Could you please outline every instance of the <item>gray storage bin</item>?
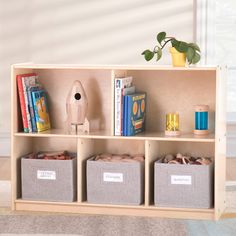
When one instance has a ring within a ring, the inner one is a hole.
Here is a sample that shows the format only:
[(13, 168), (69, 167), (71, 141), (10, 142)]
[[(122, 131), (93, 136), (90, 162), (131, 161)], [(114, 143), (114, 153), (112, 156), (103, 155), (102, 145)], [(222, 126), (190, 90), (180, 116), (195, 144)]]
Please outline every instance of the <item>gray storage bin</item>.
[(29, 159), (22, 157), (21, 162), (21, 169), (22, 191), (22, 199), (31, 200), (59, 201), (64, 202), (71, 202), (76, 200), (77, 194), (77, 184), (76, 161), (76, 157), (71, 160), (53, 160), (33, 159)]
[(213, 188), (214, 184), (213, 177), (213, 164), (207, 165), (192, 165), (170, 164), (160, 163), (157, 161), (154, 166), (154, 201), (155, 205), (159, 206), (193, 208), (209, 208), (213, 207)]
[(123, 162), (104, 162), (94, 161), (94, 158), (90, 158), (87, 162), (87, 201), (90, 203), (113, 204), (138, 205), (143, 204), (144, 194), (144, 163), (138, 162), (131, 163)]

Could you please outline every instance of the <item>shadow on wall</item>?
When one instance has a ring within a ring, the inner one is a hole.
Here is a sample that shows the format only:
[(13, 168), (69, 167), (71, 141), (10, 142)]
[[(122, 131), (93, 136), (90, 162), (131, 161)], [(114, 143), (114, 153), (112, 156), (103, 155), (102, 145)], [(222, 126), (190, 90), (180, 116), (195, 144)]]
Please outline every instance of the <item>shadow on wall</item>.
[[(64, 1), (59, 3), (44, 1), (34, 1), (30, 3), (24, 11), (14, 12), (16, 18), (12, 18), (12, 14), (5, 12), (4, 17), (15, 30), (10, 30), (4, 38), (6, 47), (9, 55), (16, 53), (16, 48), (12, 47), (12, 43), (22, 39), (26, 44), (18, 48), (17, 52), (23, 55), (26, 51), (29, 56), (29, 60), (36, 62), (49, 62), (56, 63), (60, 62), (69, 63), (94, 63), (136, 64), (145, 63), (142, 56), (140, 54), (145, 48), (154, 46), (155, 42), (153, 39), (158, 31), (164, 30), (181, 38), (191, 41), (193, 36), (192, 28), (193, 24), (193, 4), (191, 1), (185, 2), (173, 1), (160, 1), (150, 0), (146, 1), (136, 0), (128, 1), (122, 0), (118, 2), (106, 0), (89, 2), (79, 1)], [(19, 29), (12, 25), (19, 24), (22, 22), (24, 26)], [(20, 37), (16, 40), (16, 35)]]

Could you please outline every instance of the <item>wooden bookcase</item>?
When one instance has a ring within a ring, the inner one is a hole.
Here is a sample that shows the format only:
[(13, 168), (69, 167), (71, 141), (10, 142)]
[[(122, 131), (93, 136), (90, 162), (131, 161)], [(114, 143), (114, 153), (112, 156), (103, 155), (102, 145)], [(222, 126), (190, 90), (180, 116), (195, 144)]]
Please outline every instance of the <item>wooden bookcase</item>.
[[(20, 64), (14, 64), (12, 68), (11, 104), (12, 142), (11, 158), (12, 162), (12, 210), (64, 212), (98, 214), (149, 216), (176, 218), (205, 219), (219, 219), (225, 208), (225, 168), (226, 146), (226, 123), (225, 119), (226, 111), (225, 96), (226, 76), (226, 67), (186, 67), (176, 68), (168, 66), (104, 66)], [(214, 208), (210, 209), (170, 208), (153, 206), (153, 164), (157, 157), (167, 152), (187, 152), (193, 154), (214, 157)], [(145, 189), (144, 204), (139, 206), (90, 204), (86, 202), (86, 189), (85, 160), (92, 155), (101, 152), (124, 153), (145, 153)], [(77, 176), (78, 184), (77, 201), (70, 203), (61, 202), (27, 201), (21, 199), (21, 184), (20, 161), (21, 156), (32, 151), (47, 150), (59, 150), (77, 151), (77, 166), (78, 172)], [(136, 136), (128, 137), (114, 136), (114, 79), (118, 76), (129, 76), (133, 76), (136, 89), (147, 92), (147, 102), (146, 131)], [(49, 106), (52, 130), (39, 133), (22, 133), (22, 122), (17, 91), (16, 74), (35, 72), (39, 74), (40, 80), (48, 93), (49, 99)], [(66, 115), (65, 111), (66, 97), (73, 80), (81, 80), (87, 94), (89, 104), (88, 117), (90, 124), (91, 132), (87, 134), (70, 135), (64, 130)], [(206, 137), (197, 137), (193, 135), (194, 123), (194, 108), (195, 104), (206, 104), (210, 106), (209, 118), (210, 134)], [(178, 137), (168, 137), (164, 136), (165, 124), (165, 113), (176, 111), (180, 114), (180, 127), (182, 135)]]

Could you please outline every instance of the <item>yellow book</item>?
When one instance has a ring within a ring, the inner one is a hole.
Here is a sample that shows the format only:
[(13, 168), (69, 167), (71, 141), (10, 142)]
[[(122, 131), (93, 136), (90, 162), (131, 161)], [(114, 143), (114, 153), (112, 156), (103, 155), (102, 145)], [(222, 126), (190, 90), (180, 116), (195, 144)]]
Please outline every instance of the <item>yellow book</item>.
[(32, 91), (32, 97), (34, 110), (36, 122), (37, 131), (39, 132), (44, 131), (50, 129), (50, 122), (48, 108), (47, 99), (45, 90), (41, 89), (42, 90)]

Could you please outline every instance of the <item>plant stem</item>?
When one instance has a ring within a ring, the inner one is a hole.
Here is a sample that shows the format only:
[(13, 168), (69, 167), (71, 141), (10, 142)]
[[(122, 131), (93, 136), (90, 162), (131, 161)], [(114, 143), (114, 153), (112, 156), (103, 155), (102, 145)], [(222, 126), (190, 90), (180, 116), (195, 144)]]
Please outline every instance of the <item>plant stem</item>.
[[(165, 45), (173, 39), (176, 39), (173, 37), (166, 37), (164, 38), (169, 40), (165, 41), (166, 42), (162, 45), (160, 44), (162, 50), (165, 46)], [(156, 53), (156, 48), (160, 48), (157, 46), (155, 46), (153, 50), (154, 53)]]
[[(161, 45), (161, 49), (163, 49), (164, 47), (168, 42), (170, 42), (172, 39), (175, 39), (173, 37), (168, 37), (168, 38), (170, 38), (169, 40), (165, 41), (165, 43), (163, 45)], [(167, 38), (167, 37), (166, 37)]]
[(158, 48), (158, 46), (155, 46), (153, 50), (154, 53), (156, 53), (156, 48)]

